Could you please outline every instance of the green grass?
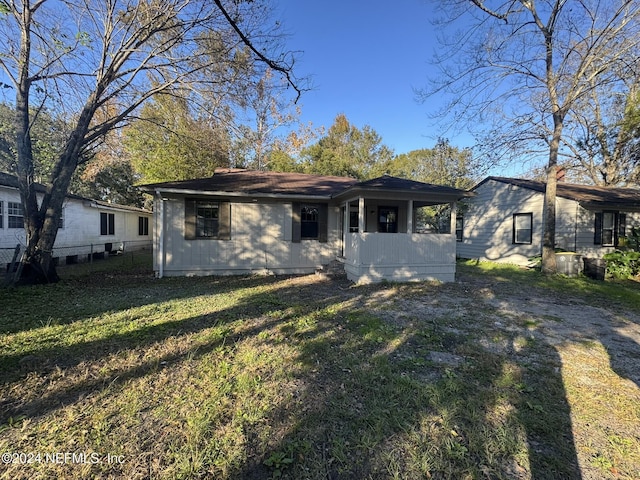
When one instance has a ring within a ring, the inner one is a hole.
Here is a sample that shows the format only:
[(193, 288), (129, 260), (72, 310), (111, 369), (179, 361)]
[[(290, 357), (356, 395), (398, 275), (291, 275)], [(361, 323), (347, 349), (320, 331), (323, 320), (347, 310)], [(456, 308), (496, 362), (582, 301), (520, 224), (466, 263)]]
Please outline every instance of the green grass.
[[(388, 284), (356, 287), (319, 277), (154, 278), (147, 265), (133, 264), (119, 271), (65, 272), (60, 284), (0, 290), (0, 370), (3, 376), (0, 403), (0, 452), (40, 453), (75, 452), (98, 455), (100, 463), (40, 463), (4, 465), (0, 478), (307, 478), (572, 479), (589, 472), (594, 478), (633, 478), (640, 475), (638, 388), (601, 365), (607, 354), (598, 343), (557, 347), (533, 335), (545, 318), (514, 319), (506, 317), (463, 284)], [(637, 308), (635, 286), (619, 285), (613, 288), (583, 279), (547, 278), (507, 267), (461, 264), (460, 273), (489, 288), (497, 283), (505, 290), (531, 293), (532, 288), (556, 295), (572, 294), (597, 303), (615, 291), (624, 307)], [(600, 388), (581, 384), (581, 365), (589, 365), (597, 371)], [(625, 394), (626, 401), (612, 394), (610, 387)], [(495, 322), (511, 326), (499, 330)]]
[(495, 281), (514, 283), (516, 289), (524, 283), (530, 286), (553, 290), (557, 293), (584, 298), (595, 298), (610, 303), (614, 301), (633, 309), (640, 310), (640, 296), (638, 292), (640, 285), (637, 281), (630, 280), (610, 279), (606, 281), (593, 280), (582, 275), (575, 277), (568, 277), (561, 275), (548, 276), (536, 271), (512, 265), (487, 262), (478, 262), (470, 260), (458, 262), (458, 271), (465, 272), (470, 271), (481, 272), (488, 275)]

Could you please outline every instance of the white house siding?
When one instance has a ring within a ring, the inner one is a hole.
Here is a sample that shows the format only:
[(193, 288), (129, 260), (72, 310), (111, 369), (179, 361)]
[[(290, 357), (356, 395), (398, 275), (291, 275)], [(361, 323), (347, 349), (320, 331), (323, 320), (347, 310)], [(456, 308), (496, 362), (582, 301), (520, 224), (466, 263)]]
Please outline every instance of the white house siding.
[(183, 197), (166, 198), (162, 207), (156, 199), (156, 211), (161, 212), (163, 208), (165, 222), (164, 237), (161, 242), (160, 219), (158, 218), (154, 238), (154, 269), (156, 273), (168, 276), (197, 275), (230, 275), (250, 273), (271, 273), (278, 274), (309, 273), (330, 262), (337, 257), (339, 242), (338, 220), (339, 208), (329, 207), (328, 218), (329, 231), (328, 242), (322, 243), (316, 240), (302, 240), (298, 243), (292, 243), (292, 203), (253, 203), (231, 202), (231, 229), (230, 240), (205, 239), (185, 240), (185, 201)]
[[(87, 200), (72, 198), (67, 198), (63, 206), (63, 226), (58, 230), (53, 253), (54, 257), (63, 260), (67, 257), (87, 255), (91, 253), (104, 253), (106, 244), (111, 244), (113, 250), (126, 248), (127, 242), (130, 247), (138, 248), (148, 242), (150, 247), (153, 225), (151, 212), (119, 206), (106, 206)], [(2, 228), (0, 228), (0, 249), (5, 250), (13, 249), (18, 244), (24, 246), (26, 242), (26, 236), (23, 228), (8, 228), (8, 202), (20, 203), (20, 196), (18, 190), (10, 187), (0, 186), (0, 202), (2, 202)], [(115, 224), (114, 235), (100, 235), (100, 212), (113, 213)], [(149, 235), (139, 235), (138, 221), (141, 216), (149, 219)], [(1, 258), (0, 263), (5, 261)]]
[[(465, 202), (465, 206), (461, 208), (464, 220), (463, 231), (463, 241), (457, 243), (457, 255), (462, 258), (507, 262), (521, 264), (526, 263), (530, 257), (541, 254), (542, 241), (543, 209), (544, 198), (542, 194), (530, 190), (496, 181), (490, 180), (476, 188), (477, 196)], [(526, 245), (513, 243), (513, 215), (518, 213), (532, 213), (532, 243)]]
[[(476, 189), (477, 196), (465, 202), (467, 206), (462, 208), (464, 221), (463, 232), (463, 241), (457, 243), (457, 256), (463, 258), (510, 263), (523, 265), (529, 263), (529, 258), (541, 254), (542, 247), (544, 193), (494, 180), (489, 180)], [(606, 253), (613, 251), (615, 247), (605, 247), (594, 244), (594, 221), (595, 211), (587, 210), (576, 201), (557, 196), (556, 203), (556, 247), (568, 251), (574, 251), (585, 257), (600, 258)], [(531, 245), (515, 245), (512, 241), (513, 213), (533, 213), (533, 233)], [(633, 227), (640, 227), (640, 213), (627, 213), (626, 222), (627, 232)]]

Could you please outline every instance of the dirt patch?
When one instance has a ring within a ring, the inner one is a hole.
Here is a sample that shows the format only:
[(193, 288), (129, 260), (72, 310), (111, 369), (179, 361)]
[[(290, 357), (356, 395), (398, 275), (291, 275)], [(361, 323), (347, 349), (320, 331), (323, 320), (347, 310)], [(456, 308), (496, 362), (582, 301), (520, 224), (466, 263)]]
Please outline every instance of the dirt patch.
[[(499, 280), (495, 276), (461, 275), (454, 284), (391, 284), (380, 286), (351, 286), (341, 276), (314, 286), (314, 294), (334, 297), (338, 294), (357, 308), (368, 310), (398, 329), (420, 331), (438, 338), (439, 348), (425, 352), (409, 348), (395, 355), (401, 360), (420, 357), (440, 368), (456, 368), (465, 363), (464, 341), (480, 345), (488, 352), (513, 361), (525, 369), (537, 370), (541, 365), (558, 378), (566, 399), (567, 423), (572, 430), (564, 433), (574, 445), (577, 466), (574, 475), (584, 480), (606, 478), (640, 478), (640, 465), (637, 460), (640, 453), (640, 384), (640, 312), (622, 306), (613, 300), (605, 301), (579, 295), (564, 295), (551, 289)], [(526, 474), (505, 472), (509, 478), (536, 478), (543, 470), (532, 465)], [(438, 376), (423, 369), (413, 377), (430, 381)], [(531, 439), (530, 450), (542, 452), (544, 448)], [(530, 404), (532, 411), (550, 406)], [(550, 473), (548, 478), (560, 478)]]

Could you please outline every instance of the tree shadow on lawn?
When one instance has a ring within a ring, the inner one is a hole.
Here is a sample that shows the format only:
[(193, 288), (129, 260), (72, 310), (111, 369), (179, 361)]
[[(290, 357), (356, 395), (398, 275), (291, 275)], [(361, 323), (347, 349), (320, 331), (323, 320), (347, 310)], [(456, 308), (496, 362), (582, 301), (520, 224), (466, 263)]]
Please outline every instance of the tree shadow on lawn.
[[(240, 320), (267, 316), (267, 320), (258, 322), (254, 328), (243, 328), (238, 331), (230, 327), (214, 333), (212, 341), (197, 343), (197, 357), (204, 355), (225, 343), (238, 341), (256, 335), (261, 331), (270, 327), (279, 320), (269, 319), (268, 314), (279, 306), (273, 302), (272, 292), (268, 289), (248, 296), (231, 308), (215, 309), (209, 314), (158, 323), (144, 324), (145, 318), (127, 318), (126, 323), (140, 323), (134, 330), (110, 335), (103, 338), (67, 345), (57, 345), (45, 348), (35, 346), (33, 349), (14, 354), (0, 355), (0, 364), (4, 373), (3, 383), (7, 385), (24, 381), (29, 375), (36, 374), (45, 377), (55, 370), (69, 371), (82, 364), (90, 364), (127, 351), (144, 350), (157, 344), (160, 352), (164, 341), (174, 337), (188, 337), (208, 329), (224, 327)], [(25, 402), (23, 398), (8, 395), (0, 397), (0, 426), (9, 418), (25, 415), (30, 417), (45, 415), (61, 406), (74, 402), (89, 392), (102, 389), (106, 385), (116, 381), (123, 382), (158, 372), (165, 365), (178, 362), (188, 355), (194, 359), (192, 352), (173, 354), (141, 362), (134, 367), (118, 369), (108, 375), (52, 389), (46, 385), (41, 385), (43, 392), (33, 400)], [(226, 293), (241, 288), (268, 287), (274, 285), (274, 280), (258, 277), (248, 277), (229, 280), (204, 281), (202, 287), (191, 289), (195, 296), (214, 293)]]
[[(285, 478), (439, 478), (486, 478), (581, 479), (571, 432), (571, 419), (555, 350), (551, 345), (532, 345), (534, 361), (524, 348), (516, 359), (512, 353), (479, 348), (477, 335), (492, 328), (496, 317), (493, 311), (482, 312), (481, 297), (472, 293), (461, 317), (452, 318), (444, 307), (438, 314), (416, 313), (408, 306), (429, 303), (443, 295), (457, 297), (461, 303), (465, 295), (464, 286), (428, 284), (349, 287), (345, 282), (314, 279), (302, 285), (269, 278), (273, 288), (246, 298), (243, 304), (207, 315), (142, 328), (138, 335), (124, 334), (81, 344), (73, 351), (58, 346), (42, 354), (67, 368), (141, 346), (151, 346), (177, 336), (183, 336), (245, 317), (247, 326), (199, 343), (196, 353), (174, 353), (115, 370), (106, 376), (56, 388), (26, 402), (8, 396), (2, 409), (2, 418), (21, 415), (39, 417), (104, 389), (105, 385), (125, 385), (130, 380), (161, 373), (163, 366), (203, 357), (224, 343), (256, 339), (268, 346), (273, 336), (260, 334), (277, 331), (298, 351), (294, 370), (296, 390), (284, 388), (282, 395), (259, 422), (243, 421), (244, 456), (231, 464), (225, 475), (206, 461), (193, 476), (254, 479), (281, 476)], [(235, 419), (224, 418), (209, 426), (213, 435)], [(504, 342), (513, 346), (521, 332), (516, 329), (506, 334)], [(19, 365), (23, 370), (12, 376), (14, 382), (37, 369)], [(270, 312), (287, 307), (285, 315), (271, 316)], [(442, 362), (432, 352), (451, 355)], [(272, 435), (264, 440), (265, 423)], [(18, 358), (2, 359), (14, 366)]]
[(156, 280), (151, 272), (146, 271), (142, 273), (128, 271), (121, 273), (99, 273), (60, 281), (56, 284), (29, 286), (14, 288), (0, 288), (0, 298), (2, 298), (2, 309), (0, 313), (0, 335), (17, 333), (50, 325), (67, 325), (104, 315), (139, 307), (215, 293), (221, 295), (241, 289), (257, 286), (268, 286), (273, 280), (262, 276), (224, 277), (168, 277)]
[[(408, 291), (422, 298), (437, 298), (440, 293), (462, 294), (457, 286), (422, 284), (391, 287), (392, 293), (372, 300), (381, 287), (365, 288), (356, 300), (319, 318), (316, 328), (297, 334), (292, 330), (289, 340), (300, 347), (299, 361), (304, 367), (300, 380), (305, 389), (292, 401), (275, 408), (269, 417), (274, 429), (283, 433), (269, 445), (269, 449), (235, 471), (231, 478), (258, 479), (270, 476), (288, 478), (486, 478), (581, 479), (572, 433), (570, 412), (559, 368), (560, 358), (552, 346), (544, 344), (522, 349), (516, 360), (512, 351), (495, 353), (478, 348), (477, 337), (463, 331), (463, 324), (479, 319), (478, 302), (472, 301), (462, 323), (453, 322), (446, 316), (416, 316), (410, 312), (385, 318), (385, 314), (399, 298), (396, 291)], [(511, 346), (518, 342), (520, 332), (514, 331), (503, 341)], [(451, 355), (442, 362), (434, 361), (433, 351)], [(489, 315), (489, 324), (496, 316)]]

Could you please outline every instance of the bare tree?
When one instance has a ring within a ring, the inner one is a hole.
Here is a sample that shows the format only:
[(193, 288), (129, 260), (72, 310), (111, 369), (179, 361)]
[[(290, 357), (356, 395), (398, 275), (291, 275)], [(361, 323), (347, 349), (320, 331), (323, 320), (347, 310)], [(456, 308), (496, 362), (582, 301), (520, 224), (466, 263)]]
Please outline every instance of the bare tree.
[[(39, 274), (38, 281), (56, 281), (57, 277), (51, 256), (63, 203), (73, 174), (108, 132), (126, 123), (144, 102), (156, 94), (170, 90), (215, 92), (210, 97), (227, 95), (242, 75), (238, 75), (238, 64), (262, 64), (281, 74), (299, 96), (300, 90), (292, 71), (293, 57), (279, 48), (280, 35), (277, 22), (270, 23), (268, 4), (260, 0), (247, 1), (167, 0), (5, 0), (0, 3), (0, 38), (4, 52), (0, 59), (5, 82), (15, 89), (17, 166), (27, 239), (27, 260)], [(33, 150), (31, 142), (32, 110), (46, 107), (54, 111), (65, 110), (67, 117), (73, 118), (73, 128), (57, 158), (43, 198), (39, 204), (34, 186)]]
[(240, 126), (232, 135), (235, 139), (233, 150), (234, 164), (237, 166), (250, 167), (257, 170), (269, 170), (269, 159), (271, 152), (282, 141), (275, 135), (278, 129), (295, 123), (300, 115), (300, 108), (283, 95), (283, 85), (274, 78), (271, 71), (267, 70), (258, 83), (255, 90), (243, 100), (243, 105), (247, 118), (246, 124)]
[(424, 100), (438, 93), (451, 93), (453, 100), (446, 108), (454, 120), (477, 125), (489, 125), (484, 132), (485, 146), (494, 153), (530, 158), (544, 153), (547, 158), (543, 250), (543, 272), (555, 273), (555, 205), (558, 159), (565, 145), (565, 125), (582, 101), (586, 101), (595, 87), (614, 89), (619, 88), (619, 76), (614, 73), (625, 68), (637, 69), (638, 55), (640, 4), (632, 0), (509, 0), (505, 1), (451, 0), (439, 2), (446, 17), (445, 23), (449, 28), (457, 22), (464, 24), (460, 35), (442, 39), (447, 47), (445, 54), (439, 58), (440, 77), (421, 93)]
[(580, 103), (580, 108), (572, 116), (572, 123), (567, 143), (568, 157), (565, 164), (573, 176), (580, 176), (597, 185), (608, 186), (627, 186), (640, 184), (640, 78), (636, 72), (621, 72), (621, 83), (626, 88), (618, 91), (594, 87), (589, 96)]

